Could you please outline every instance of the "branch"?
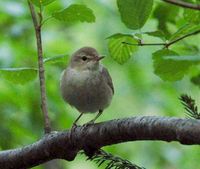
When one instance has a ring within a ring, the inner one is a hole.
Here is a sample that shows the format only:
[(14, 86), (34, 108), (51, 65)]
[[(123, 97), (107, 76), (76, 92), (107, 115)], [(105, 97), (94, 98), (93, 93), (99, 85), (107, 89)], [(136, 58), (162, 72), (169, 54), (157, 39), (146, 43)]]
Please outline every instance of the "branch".
[(28, 0), (28, 3), (30, 10), (33, 22), (36, 36), (37, 44), (38, 58), (39, 76), (40, 83), (41, 101), (41, 107), (44, 117), (44, 129), (45, 133), (50, 133), (51, 129), (50, 124), (50, 120), (48, 114), (47, 102), (46, 95), (45, 78), (44, 72), (43, 57), (42, 43), (41, 34), (41, 27), (42, 19), (41, 6), (40, 9), (39, 18), (40, 18), (39, 22), (38, 22), (35, 10), (33, 4)]
[(179, 0), (162, 0), (165, 2), (175, 5), (185, 8), (193, 9), (196, 10), (200, 10), (200, 5), (186, 2)]
[(136, 46), (163, 46), (167, 48), (172, 45), (190, 36), (192, 36), (200, 33), (200, 30), (197, 30), (197, 31), (187, 34), (174, 40), (170, 42), (160, 43), (143, 43), (141, 40), (140, 42), (136, 44), (127, 42), (121, 42), (124, 44)]
[(83, 126), (73, 129), (73, 131), (68, 130), (64, 132), (51, 133), (35, 143), (24, 147), (0, 152), (0, 168), (9, 169), (20, 169), (29, 168), (43, 163), (50, 160), (55, 159), (64, 159), (70, 161), (74, 160), (77, 154), (81, 150), (96, 150), (104, 146), (109, 145), (130, 141), (143, 140), (158, 140), (170, 142), (173, 141), (177, 141), (183, 144), (189, 145), (196, 144), (200, 144), (200, 121), (192, 119), (187, 119), (175, 118), (163, 117), (148, 116), (144, 117), (138, 117), (123, 119), (113, 120), (105, 122), (99, 123), (85, 127)]

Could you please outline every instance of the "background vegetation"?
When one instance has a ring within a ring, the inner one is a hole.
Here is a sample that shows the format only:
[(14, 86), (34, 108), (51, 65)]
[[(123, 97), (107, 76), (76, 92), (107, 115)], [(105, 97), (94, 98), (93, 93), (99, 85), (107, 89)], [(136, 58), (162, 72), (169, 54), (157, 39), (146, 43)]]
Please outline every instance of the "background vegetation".
[[(84, 4), (92, 10), (96, 18), (95, 22), (89, 23), (86, 22), (82, 23), (61, 22), (55, 19), (50, 20), (44, 24), (42, 34), (44, 50), (44, 54), (46, 58), (58, 56), (59, 59), (51, 60), (45, 62), (46, 74), (46, 80), (48, 104), (53, 130), (63, 130), (71, 127), (72, 123), (79, 113), (64, 102), (61, 97), (59, 89), (59, 81), (61, 72), (65, 67), (71, 54), (80, 47), (87, 46), (95, 47), (101, 55), (106, 55), (106, 57), (102, 62), (108, 68), (113, 80), (114, 86), (116, 92), (111, 105), (98, 120), (99, 121), (135, 116), (146, 115), (171, 116), (185, 117), (183, 107), (178, 99), (182, 93), (187, 93), (197, 100), (199, 99), (198, 77), (192, 80), (198, 85), (194, 85), (191, 81), (191, 78), (197, 76), (200, 69), (196, 66), (199, 62), (198, 56), (200, 39), (198, 35), (191, 36), (171, 46), (170, 49), (175, 51), (181, 55), (184, 55), (183, 59), (172, 58), (169, 63), (158, 59), (162, 55), (152, 57), (152, 53), (164, 47), (162, 46), (148, 46), (134, 47), (134, 51), (131, 58), (116, 58), (112, 53), (112, 49), (111, 45), (114, 35), (109, 39), (105, 39), (116, 33), (131, 34), (136, 33), (137, 37), (141, 38), (141, 32), (149, 32), (160, 30), (164, 32), (164, 36), (157, 32), (157, 37), (142, 33), (143, 43), (163, 43), (161, 39), (169, 39), (176, 35), (175, 39), (191, 32), (199, 29), (199, 12), (195, 11), (187, 10), (159, 1), (154, 1), (153, 9), (147, 22), (142, 28), (136, 28), (132, 25), (126, 25), (122, 22), (118, 8), (115, 0), (97, 0), (93, 1), (89, 0), (58, 0), (45, 7), (44, 12), (44, 17), (48, 18), (53, 12), (58, 11), (68, 6), (73, 3)], [(4, 68), (33, 67), (33, 71), (37, 67), (36, 45), (33, 26), (29, 11), (28, 6), (26, 1), (7, 0), (5, 1), (0, 1), (0, 67), (0, 109), (0, 149), (3, 150), (29, 144), (40, 138), (43, 134), (43, 118), (40, 108), (40, 99), (38, 78), (34, 78), (38, 72), (31, 71), (30, 75), (16, 72), (11, 74)], [(177, 143), (170, 143), (150, 141), (140, 141), (105, 147), (108, 151), (127, 159), (147, 168), (178, 169), (176, 168), (189, 169), (197, 168), (200, 150), (199, 146), (184, 146)], [(65, 169), (86, 168), (98, 168), (95, 164), (85, 160), (85, 156), (78, 156), (74, 162), (56, 161), (57, 168)], [(81, 124), (85, 123), (95, 115), (87, 114), (81, 120)], [(54, 166), (52, 164), (48, 164), (34, 168), (40, 169), (43, 168), (47, 169)], [(179, 35), (174, 33), (179, 30)], [(185, 30), (181, 33), (180, 28)], [(118, 63), (127, 62), (122, 65)], [(188, 24), (189, 29), (185, 29)]]

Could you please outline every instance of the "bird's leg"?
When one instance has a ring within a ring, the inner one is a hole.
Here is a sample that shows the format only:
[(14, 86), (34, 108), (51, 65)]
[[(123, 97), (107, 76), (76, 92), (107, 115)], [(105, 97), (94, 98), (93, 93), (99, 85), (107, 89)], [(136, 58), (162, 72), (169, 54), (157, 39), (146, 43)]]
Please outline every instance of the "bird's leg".
[(95, 116), (95, 118), (85, 124), (86, 126), (94, 123), (97, 119), (103, 112), (103, 110), (99, 110), (98, 114)]
[[(77, 118), (73, 123), (70, 133), (70, 140), (74, 141), (73, 140), (73, 133), (74, 133), (77, 126), (77, 124), (76, 124), (83, 114), (82, 111), (79, 116)], [(74, 143), (74, 145), (75, 145), (75, 144)]]
[(73, 124), (72, 128), (76, 127), (78, 125), (76, 124), (83, 114), (82, 112), (81, 112), (77, 119), (73, 122)]

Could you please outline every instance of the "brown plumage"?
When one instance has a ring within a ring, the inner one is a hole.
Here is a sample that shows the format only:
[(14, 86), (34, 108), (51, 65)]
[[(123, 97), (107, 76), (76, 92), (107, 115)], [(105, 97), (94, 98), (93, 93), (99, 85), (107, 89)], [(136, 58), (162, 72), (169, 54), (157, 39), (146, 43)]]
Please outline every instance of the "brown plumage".
[(107, 69), (98, 62), (104, 57), (99, 57), (99, 55), (95, 49), (90, 47), (85, 47), (80, 49), (73, 54), (69, 64), (63, 73), (61, 80), (61, 92), (63, 97), (65, 101), (78, 110), (81, 114), (75, 122), (76, 123), (83, 113), (92, 113), (99, 112), (98, 115), (90, 122), (94, 122), (99, 115), (103, 112), (103, 110), (109, 106), (112, 99), (114, 93), (114, 89), (111, 77)]

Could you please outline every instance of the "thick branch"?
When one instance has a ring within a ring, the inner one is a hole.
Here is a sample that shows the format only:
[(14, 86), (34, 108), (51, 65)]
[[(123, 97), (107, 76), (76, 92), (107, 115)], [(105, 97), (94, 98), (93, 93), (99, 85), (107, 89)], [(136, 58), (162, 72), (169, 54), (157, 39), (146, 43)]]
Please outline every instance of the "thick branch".
[(39, 15), (40, 17), (40, 22), (38, 22), (35, 10), (34, 11), (34, 7), (31, 2), (28, 1), (29, 7), (30, 9), (33, 22), (35, 30), (36, 37), (37, 43), (38, 59), (39, 75), (40, 83), (41, 101), (41, 107), (44, 117), (44, 122), (45, 128), (44, 126), (45, 133), (49, 133), (51, 130), (50, 124), (50, 120), (48, 114), (47, 102), (46, 95), (45, 78), (44, 72), (43, 57), (42, 43), (41, 36), (41, 27), (42, 17), (41, 10)]
[(162, 0), (164, 1), (171, 4), (176, 5), (181, 7), (186, 8), (197, 10), (200, 10), (200, 5), (196, 4), (194, 4), (182, 1), (183, 0)]
[(187, 119), (173, 118), (161, 117), (148, 116), (144, 117), (137, 117), (125, 119), (108, 121), (109, 122), (104, 122), (85, 127), (78, 127), (73, 130), (70, 135), (70, 131), (53, 133), (48, 135), (37, 142), (31, 145), (21, 148), (5, 151), (0, 152), (0, 168), (9, 169), (18, 169), (29, 168), (43, 163), (49, 160), (55, 159), (57, 158), (69, 160), (69, 161), (74, 159), (80, 150), (97, 149), (107, 145), (110, 145), (129, 141), (144, 140), (158, 140), (170, 142), (171, 141), (177, 141), (183, 144), (200, 144), (200, 121), (191, 119)]

